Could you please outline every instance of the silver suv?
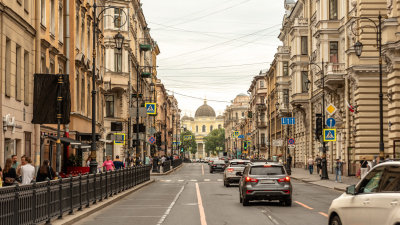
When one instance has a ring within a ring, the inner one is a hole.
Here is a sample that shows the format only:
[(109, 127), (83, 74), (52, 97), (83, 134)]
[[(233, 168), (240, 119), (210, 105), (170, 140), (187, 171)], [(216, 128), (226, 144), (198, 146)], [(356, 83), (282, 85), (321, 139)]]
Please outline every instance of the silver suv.
[(233, 159), (235, 160), (229, 160), (227, 167), (224, 172), (223, 177), (224, 186), (228, 187), (233, 183), (239, 183), (241, 176), (237, 176), (236, 173), (239, 172), (243, 172), (244, 169), (247, 164), (250, 163), (250, 160)]
[(268, 161), (266, 162), (259, 162), (249, 163), (245, 168), (243, 172), (237, 172), (236, 174), (242, 177), (239, 182), (239, 191), (240, 201), (244, 206), (248, 206), (250, 200), (278, 200), (283, 203), (287, 206), (292, 206), (292, 186), (288, 175), (284, 167), (281, 163)]

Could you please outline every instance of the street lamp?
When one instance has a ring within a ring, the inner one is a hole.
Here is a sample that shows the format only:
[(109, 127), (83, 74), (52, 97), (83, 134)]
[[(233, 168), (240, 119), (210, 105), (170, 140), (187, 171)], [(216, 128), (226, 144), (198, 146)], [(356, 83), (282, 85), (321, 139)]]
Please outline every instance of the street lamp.
[(279, 103), (277, 101), (275, 105), (276, 107), (276, 111), (280, 110), (279, 109)]
[(155, 85), (152, 81), (149, 86), (150, 86), (150, 90), (152, 96), (153, 95), (155, 91)]
[[(96, 101), (96, 69), (96, 37), (99, 37), (96, 34), (100, 20), (104, 18), (103, 14), (105, 10), (113, 8), (116, 9), (120, 9), (119, 11), (120, 13), (118, 17), (114, 18), (114, 23), (120, 28), (126, 24), (126, 19), (123, 24), (121, 22), (121, 17), (120, 15), (122, 11), (127, 19), (126, 13), (122, 10), (122, 7), (114, 6), (99, 6), (95, 3), (91, 7), (87, 2), (86, 7), (88, 11), (93, 6), (93, 18), (94, 16), (93, 25), (93, 50), (92, 56), (93, 60), (92, 75), (92, 117), (92, 135), (91, 152), (90, 173), (96, 173), (98, 164), (96, 160)], [(124, 36), (118, 32), (118, 34), (114, 36), (116, 47), (117, 49), (121, 49), (124, 41)], [(97, 8), (102, 8), (102, 11), (97, 16)], [(117, 19), (117, 24), (116, 22)]]
[[(378, 24), (376, 24), (376, 22), (370, 18), (366, 17), (352, 17), (356, 19), (353, 23), (357, 22), (359, 20), (368, 20), (374, 24), (374, 26), (370, 25), (366, 25), (362, 27), (358, 28), (362, 32), (359, 34), (354, 33), (353, 29), (351, 29), (354, 35), (359, 36), (363, 33), (363, 28), (372, 28), (375, 30), (377, 45), (379, 53), (379, 77), (380, 75), (379, 82), (380, 91), (379, 94), (379, 99), (380, 121), (380, 135), (379, 150), (380, 162), (383, 162), (384, 157), (384, 153), (383, 130), (383, 104), (382, 81), (382, 42), (382, 30), (381, 26), (382, 22), (382, 17), (379, 11), (378, 20)], [(358, 57), (360, 57), (362, 53), (363, 45), (360, 41), (357, 41), (354, 45), (355, 52)], [(387, 19), (387, 16), (385, 16), (385, 19)]]
[(311, 82), (308, 78), (304, 83), (305, 83), (306, 88), (307, 92), (311, 87)]

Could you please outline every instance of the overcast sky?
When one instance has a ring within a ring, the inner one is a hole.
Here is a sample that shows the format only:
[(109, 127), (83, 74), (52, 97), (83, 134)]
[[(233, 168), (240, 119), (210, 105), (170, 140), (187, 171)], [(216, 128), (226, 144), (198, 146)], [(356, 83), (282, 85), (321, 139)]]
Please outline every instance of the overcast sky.
[[(157, 42), (161, 52), (157, 59), (158, 75), (167, 90), (174, 91), (183, 116), (186, 113), (193, 116), (197, 108), (202, 105), (206, 95), (209, 105), (213, 107), (217, 114), (222, 113), (231, 100), (240, 93), (247, 93), (253, 77), (258, 75), (260, 71), (268, 69), (281, 42), (277, 38), (284, 14), (284, 0), (142, 0), (144, 15), (149, 26), (152, 38)], [(217, 100), (222, 102), (211, 101)]]

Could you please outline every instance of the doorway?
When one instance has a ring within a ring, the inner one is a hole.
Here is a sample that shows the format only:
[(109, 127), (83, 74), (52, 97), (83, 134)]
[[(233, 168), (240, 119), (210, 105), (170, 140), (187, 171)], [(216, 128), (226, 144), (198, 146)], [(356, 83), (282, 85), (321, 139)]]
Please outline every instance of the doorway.
[(355, 152), (355, 147), (348, 147), (347, 155), (348, 155), (347, 163), (348, 167), (348, 176), (355, 176), (356, 174), (356, 166), (355, 157), (353, 155), (354, 150)]

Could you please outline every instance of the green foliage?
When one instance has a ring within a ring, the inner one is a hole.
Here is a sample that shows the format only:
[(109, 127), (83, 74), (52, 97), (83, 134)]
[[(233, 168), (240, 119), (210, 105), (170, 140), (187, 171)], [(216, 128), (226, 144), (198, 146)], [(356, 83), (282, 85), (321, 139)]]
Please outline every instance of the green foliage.
[(71, 154), (68, 159), (67, 164), (67, 166), (82, 166), (82, 156), (74, 154)]
[[(185, 147), (184, 148), (184, 151), (188, 151), (190, 146), (191, 147), (193, 148), (190, 150), (191, 154), (193, 154), (197, 153), (197, 147), (196, 138), (194, 133), (188, 130), (186, 131), (181, 133), (181, 139), (180, 137), (181, 142), (181, 146)], [(186, 136), (187, 135), (192, 135), (192, 139), (190, 140), (184, 140), (184, 136)]]
[(205, 143), (205, 151), (208, 152), (214, 153), (221, 152), (216, 150), (217, 147), (222, 147), (222, 149), (225, 149), (225, 129), (221, 128), (222, 129), (215, 129), (212, 131), (203, 139)]

